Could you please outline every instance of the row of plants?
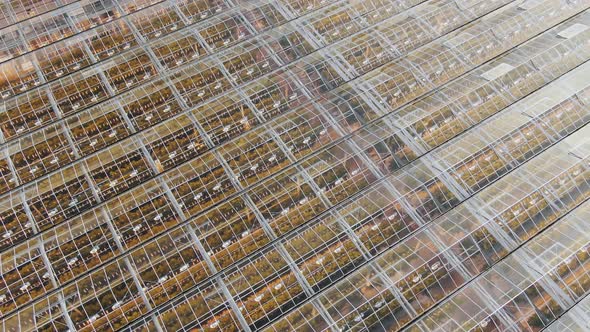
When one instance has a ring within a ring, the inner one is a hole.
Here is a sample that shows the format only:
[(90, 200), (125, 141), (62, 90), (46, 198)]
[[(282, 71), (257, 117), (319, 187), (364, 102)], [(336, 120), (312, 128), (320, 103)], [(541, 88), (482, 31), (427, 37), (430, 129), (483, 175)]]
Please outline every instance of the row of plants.
[(327, 6), (323, 13), (316, 19), (310, 20), (314, 30), (320, 35), (324, 42), (329, 43), (339, 39), (343, 35), (349, 35), (357, 32), (363, 28), (374, 25), (381, 21), (386, 17), (390, 17), (400, 12), (423, 2), (419, 0), (410, 1), (395, 4), (387, 0), (379, 0), (375, 1), (370, 1), (359, 3), (350, 3), (346, 6)]
[(280, 170), (285, 166), (289, 164), (288, 156), (281, 149), (279, 143), (275, 140), (271, 134), (263, 130), (257, 130), (240, 137), (235, 141), (227, 144), (221, 151), (222, 158), (226, 161), (234, 173), (245, 186), (257, 182), (263, 178)]
[(154, 175), (155, 171), (151, 169), (146, 158), (139, 149), (134, 151), (130, 148), (128, 153), (118, 155), (108, 155), (112, 161), (108, 160), (100, 160), (100, 154), (97, 159), (91, 160), (88, 164), (90, 165), (89, 176), (93, 181), (96, 189), (103, 200), (111, 198), (123, 191), (134, 187), (148, 179)]
[(107, 103), (90, 109), (74, 116), (66, 121), (65, 127), (68, 129), (70, 136), (80, 156), (86, 156), (118, 142), (131, 134), (131, 128), (128, 127), (122, 115), (117, 106), (111, 103)]
[[(533, 331), (540, 331), (563, 314), (567, 308), (563, 308), (546, 290), (540, 280), (526, 284), (522, 291), (513, 297), (497, 310), (504, 310), (513, 320), (512, 324), (515, 328)], [(572, 253), (562, 262), (552, 267), (547, 273), (550, 282), (554, 282), (576, 300), (586, 295), (590, 286), (590, 278), (586, 271), (589, 259), (588, 244)], [(475, 326), (474, 331), (486, 331), (490, 328), (509, 327), (495, 317), (498, 315), (494, 312), (484, 319)]]
[(175, 225), (179, 222), (176, 212), (160, 187), (155, 187), (143, 186), (123, 195), (107, 203), (107, 208), (111, 218), (111, 222), (119, 238), (120, 243), (127, 248), (135, 246), (138, 242), (147, 240), (156, 235)]
[(248, 86), (243, 89), (250, 101), (260, 113), (260, 117), (266, 120), (274, 118), (280, 114), (284, 113), (290, 109), (294, 109), (301, 105), (307, 100), (302, 91), (292, 79), (290, 79), (285, 71), (281, 70), (268, 77), (261, 78), (254, 84)]
[(260, 6), (249, 8), (246, 5), (246, 9), (243, 13), (243, 17), (254, 27), (255, 31), (259, 33), (263, 31), (268, 29), (277, 27), (283, 25), (290, 20), (282, 14), (280, 10), (276, 9), (277, 5), (271, 4), (263, 4)]
[(62, 12), (55, 15), (51, 13), (23, 22), (18, 25), (22, 38), (23, 36), (22, 42), (28, 51), (37, 49), (53, 43), (56, 41), (67, 38), (76, 33), (75, 29), (67, 22), (67, 14)]
[(184, 27), (185, 25), (177, 11), (174, 3), (162, 2), (154, 6), (133, 14), (129, 18), (130, 23), (133, 24), (141, 35), (147, 40), (158, 38), (164, 34), (175, 31)]
[(112, 88), (116, 91), (123, 91), (130, 89), (144, 81), (149, 80), (152, 76), (156, 74), (156, 70), (147, 53), (143, 52), (135, 52), (131, 51), (126, 53), (124, 56), (124, 62), (111, 66), (109, 68), (105, 68), (104, 73), (108, 80)]
[[(88, 275), (78, 279), (76, 283), (65, 287), (63, 292), (70, 317), (76, 328), (80, 329), (92, 322), (99, 329), (105, 325), (122, 326), (146, 313), (146, 307), (141, 298), (128, 268), (124, 262), (115, 261)], [(109, 320), (103, 319), (108, 314)]]
[(16, 175), (12, 171), (9, 165), (7, 158), (2, 158), (4, 159), (0, 159), (0, 193), (6, 192), (12, 189), (16, 186), (17, 182), (16, 179)]
[(90, 57), (85, 53), (82, 42), (76, 42), (64, 47), (60, 44), (50, 47), (44, 48), (33, 53), (38, 62), (38, 66), (46, 81), (53, 81), (90, 65), (91, 61)]
[(271, 55), (264, 44), (254, 48), (245, 48), (232, 49), (232, 54), (222, 55), (220, 60), (233, 81), (237, 84), (243, 84), (255, 78), (263, 76), (277, 69), (279, 65), (271, 56)]
[[(212, 312), (220, 310), (228, 306), (225, 298), (218, 286), (214, 285), (206, 285), (199, 287), (198, 291), (191, 294), (184, 295), (174, 303), (172, 307), (157, 313), (157, 319), (165, 330), (179, 330), (199, 319), (205, 317), (210, 316)], [(232, 314), (224, 317), (222, 321), (214, 322), (208, 326), (203, 326), (203, 329), (208, 329), (211, 331), (217, 330), (222, 326), (229, 331), (240, 331), (240, 326), (236, 317)]]
[(228, 3), (222, 0), (199, 0), (195, 1), (189, 0), (183, 0), (181, 1), (177, 1), (176, 5), (182, 14), (187, 18), (190, 23), (194, 23), (207, 18), (216, 14), (216, 13), (220, 13), (229, 8)]
[(31, 254), (31, 259), (26, 263), (19, 266), (8, 273), (4, 273), (0, 279), (0, 305), (2, 316), (19, 306), (29, 302), (30, 300), (40, 296), (54, 288), (48, 277), (48, 272), (42, 259), (34, 250)]
[[(7, 14), (6, 23), (1, 25), (3, 26), (14, 23), (28, 19), (34, 16), (42, 14), (53, 10), (57, 8), (59, 4), (51, 3), (47, 3), (41, 0), (30, 0), (28, 1), (11, 1), (7, 2), (3, 9), (8, 12), (12, 12), (14, 16)], [(65, 1), (65, 3), (72, 2), (70, 1)]]
[(122, 18), (114, 22), (102, 25), (88, 33), (88, 37), (82, 41), (97, 60), (105, 60), (114, 56), (118, 53), (129, 49), (139, 44), (138, 43), (134, 36), (130, 26)]
[(199, 284), (212, 274), (200, 254), (190, 234), (191, 230), (185, 228), (181, 228), (167, 233), (146, 245), (135, 250), (131, 254), (131, 258), (134, 268), (138, 271), (140, 280), (149, 301), (154, 307), (172, 299), (177, 295), (187, 290), (192, 286)]
[(288, 321), (284, 320), (279, 321), (265, 329), (265, 331), (303, 331), (310, 332), (316, 330), (325, 330), (328, 326), (326, 322), (317, 309), (312, 303), (306, 303), (287, 314), (289, 317)]
[(590, 255), (589, 250), (590, 246), (586, 245), (573, 254), (571, 255), (550, 272), (550, 277), (552, 281), (559, 285), (562, 290), (571, 292), (573, 297), (577, 300), (583, 298), (588, 292), (590, 288), (590, 277), (586, 271), (589, 261)]
[(9, 138), (23, 133), (30, 129), (37, 128), (54, 120), (56, 117), (55, 111), (52, 109), (48, 95), (45, 91), (39, 91), (36, 93), (28, 93), (25, 98), (20, 97), (6, 102), (6, 110), (0, 113), (0, 127), (5, 138)]
[(315, 107), (311, 105), (302, 107), (295, 112), (287, 116), (279, 118), (271, 122), (271, 125), (276, 134), (288, 149), (291, 155), (298, 160), (302, 160), (313, 152), (316, 146), (326, 146), (340, 138), (341, 136), (334, 125), (330, 124), (324, 115)]
[(213, 264), (217, 270), (222, 270), (236, 263), (241, 259), (253, 253), (257, 250), (261, 249), (271, 241), (271, 237), (262, 227), (261, 223), (254, 213), (241, 198), (237, 198), (229, 200), (205, 215), (198, 216), (195, 220), (191, 221), (189, 225), (195, 230), (205, 250), (210, 257)]
[(65, 116), (75, 113), (79, 110), (98, 103), (108, 98), (109, 94), (104, 82), (101, 79), (99, 73), (84, 78), (82, 74), (77, 74), (66, 77), (63, 81), (59, 81), (51, 85), (50, 89), (59, 111)]
[(21, 92), (25, 91), (31, 87), (37, 86), (42, 83), (33, 64), (24, 60), (18, 59), (1, 64), (2, 74), (0, 78), (0, 98), (4, 100), (8, 99), (12, 96)]
[(219, 146), (250, 130), (259, 123), (254, 111), (238, 94), (231, 93), (217, 98), (206, 104), (198, 106), (195, 110), (191, 112), (194, 117), (201, 126), (214, 145)]
[(194, 106), (212, 97), (222, 93), (228, 90), (232, 87), (230, 82), (219, 66), (212, 63), (201, 63), (199, 67), (192, 67), (178, 72), (173, 75), (172, 79), (176, 88), (189, 106)]
[[(254, 306), (273, 306), (274, 300), (282, 300), (278, 303), (291, 300), (295, 301), (297, 297), (301, 295), (303, 291), (296, 278), (290, 272), (286, 262), (276, 249), (265, 252), (263, 255), (252, 259), (238, 269), (234, 269), (230, 272), (224, 274), (223, 281), (227, 286), (231, 294), (235, 296), (242, 294), (251, 294), (253, 290), (257, 290), (256, 298), (252, 297), (252, 302), (243, 301), (236, 301), (239, 309), (244, 314), (254, 309)], [(192, 317), (192, 321), (187, 323), (203, 328), (214, 330), (225, 329), (224, 323), (230, 321), (235, 312), (224, 308), (220, 308), (224, 310), (211, 310), (203, 312), (200, 316)], [(273, 309), (278, 309), (277, 304), (275, 304)], [(270, 277), (272, 281), (266, 279)]]
[(0, 52), (0, 55), (4, 58), (8, 59), (19, 56), (26, 53), (27, 49), (20, 39), (21, 38), (18, 30), (16, 26), (3, 29), (3, 35), (4, 40), (9, 41), (5, 45)]
[(574, 206), (584, 201), (587, 197), (588, 184), (587, 180), (589, 173), (582, 165), (578, 164), (568, 169), (568, 171), (556, 177), (529, 197), (521, 201), (513, 207), (504, 211), (497, 217), (497, 222), (505, 225), (503, 228), (516, 236), (522, 241), (527, 240), (532, 237), (535, 233), (547, 226), (552, 220), (543, 219), (539, 220), (532, 219), (526, 212), (530, 210), (543, 212), (551, 209), (545, 197), (552, 194), (558, 197), (561, 205), (568, 207)]
[[(88, 209), (97, 203), (92, 193), (91, 186), (83, 177), (74, 177), (77, 172), (83, 173), (79, 169), (71, 171), (75, 174), (57, 174), (47, 181), (38, 187), (32, 187), (25, 195), (29, 209), (36, 225), (41, 230), (46, 230), (71, 218)], [(52, 182), (57, 182), (59, 186), (52, 187)], [(28, 224), (24, 224), (25, 227), (31, 227), (31, 220)], [(36, 192), (39, 189), (40, 193)], [(62, 175), (66, 181), (62, 178)]]
[(143, 142), (150, 142), (145, 144), (147, 149), (159, 170), (160, 171), (171, 169), (195, 158), (205, 152), (207, 148), (194, 124), (185, 116), (181, 116), (168, 123), (165, 125), (157, 126), (145, 133), (143, 137)]
[[(47, 240), (43, 243), (45, 247), (47, 257), (52, 266), (53, 271), (55, 278), (61, 285), (65, 284), (95, 267), (106, 262), (113, 257), (119, 254), (116, 242), (102, 217), (97, 217), (90, 213), (86, 213), (59, 228), (60, 233), (55, 232), (64, 240), (53, 242), (51, 240), (51, 236), (47, 236)], [(73, 232), (70, 236), (66, 232)]]
[(205, 156), (197, 158), (165, 175), (165, 180), (170, 188), (172, 193), (179, 203), (187, 217), (191, 217), (196, 215), (210, 206), (215, 204), (233, 194), (236, 190), (221, 164), (212, 156)]
[[(27, 44), (22, 46), (28, 51), (31, 52), (64, 40), (76, 33), (87, 31), (99, 25), (107, 24), (115, 18), (116, 21), (111, 24), (121, 24), (121, 20), (116, 19), (122, 16), (112, 3), (109, 7), (99, 12), (94, 12), (92, 7), (83, 8), (81, 13), (73, 15), (67, 10), (75, 11), (77, 5), (67, 6), (59, 10), (49, 12), (31, 19), (20, 22), (17, 26), (20, 30), (25, 31), (24, 36)], [(9, 58), (14, 58), (25, 52), (12, 52)]]
[(75, 159), (73, 151), (65, 135), (60, 132), (60, 128), (52, 127), (52, 130), (48, 130), (41, 136), (35, 137), (29, 142), (20, 141), (18, 145), (14, 145), (9, 149), (15, 152), (11, 154), (11, 159), (21, 184), (26, 183), (31, 181), (41, 175), (46, 174), (59, 168)]
[[(552, 140), (563, 138), (590, 120), (590, 114), (574, 100), (568, 99), (537, 116), (538, 118), (517, 128), (507, 135), (493, 143), (491, 147), (484, 148), (475, 158), (463, 160), (460, 167), (467, 170), (462, 172), (452, 171), (454, 177), (464, 183), (469, 190), (476, 191), (496, 179), (511, 168), (521, 163), (551, 144)], [(550, 128), (552, 134), (549, 138), (544, 128)], [(562, 116), (567, 113), (567, 117)]]
[[(96, 202), (92, 194), (90, 184), (82, 177), (76, 177), (77, 174), (82, 174), (80, 168), (57, 174), (46, 180), (38, 187), (29, 187), (22, 196), (9, 196), (4, 198), (8, 208), (0, 213), (2, 224), (2, 239), (0, 243), (3, 250), (29, 237), (33, 232), (33, 221), (28, 219), (26, 209), (29, 209), (36, 226), (41, 230), (46, 230), (55, 226), (89, 208)], [(26, 208), (21, 198), (27, 200)]]
[(68, 330), (68, 326), (66, 322), (66, 315), (59, 306), (59, 300), (57, 296), (53, 295), (39, 301), (32, 306), (22, 311), (20, 315), (8, 317), (0, 321), (0, 328), (6, 331), (17, 332), (25, 330), (54, 331), (66, 332)]
[(182, 65), (195, 59), (199, 59), (206, 55), (205, 49), (198, 41), (195, 36), (191, 35), (181, 36), (177, 36), (175, 34), (155, 40), (154, 42), (150, 43), (150, 47), (162, 65), (168, 69), (172, 69)]
[[(259, 6), (245, 6), (241, 12), (242, 15), (231, 13), (226, 14), (215, 18), (210, 21), (210, 25), (204, 26), (198, 32), (207, 44), (213, 49), (218, 50), (234, 44), (246, 38), (250, 38), (254, 34), (286, 23), (287, 19), (271, 4), (263, 4)], [(248, 26), (252, 26), (256, 31), (251, 31)], [(248, 21), (248, 23), (244, 22), (244, 19)]]
[[(386, 118), (380, 121), (370, 124), (360, 131), (358, 135), (359, 141), (366, 142), (365, 152), (368, 158), (378, 167), (385, 170), (389, 169), (396, 170), (411, 162), (419, 157), (419, 152), (415, 151), (413, 147), (409, 146), (403, 137), (404, 134), (400, 132), (392, 126), (394, 120), (391, 118)], [(350, 124), (363, 119), (360, 119), (351, 120)]]
[(32, 225), (27, 216), (24, 205), (20, 197), (10, 197), (4, 200), (10, 208), (9, 208), (0, 212), (2, 236), (0, 239), (1, 250), (8, 248), (13, 244), (15, 244), (32, 235), (33, 231), (30, 226)]
[(181, 112), (182, 110), (178, 100), (175, 99), (172, 89), (166, 85), (164, 81), (158, 81), (145, 86), (140, 90), (131, 92), (129, 96), (134, 95), (135, 98), (130, 98), (130, 101), (123, 103), (123, 110), (127, 115), (134, 126), (141, 130), (148, 128), (161, 121)]

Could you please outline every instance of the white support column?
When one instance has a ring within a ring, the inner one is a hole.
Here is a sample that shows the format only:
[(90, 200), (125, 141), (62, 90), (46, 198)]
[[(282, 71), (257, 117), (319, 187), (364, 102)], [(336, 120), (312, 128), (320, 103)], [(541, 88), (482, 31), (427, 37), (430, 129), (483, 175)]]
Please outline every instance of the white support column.
[[(10, 145), (5, 146), (1, 147), (2, 151), (2, 153), (4, 156), (10, 170), (13, 176), (11, 179), (8, 179), (9, 184), (11, 181), (14, 182), (15, 188), (21, 185), (16, 168), (11, 158), (10, 159), (10, 154), (9, 149)], [(1, 129), (0, 131), (0, 136), (1, 134)], [(16, 189), (19, 190), (21, 189)]]
[(281, 13), (288, 21), (291, 21), (297, 18), (296, 14), (291, 11), (290, 9), (283, 5), (284, 4), (280, 1), (273, 1), (272, 5), (277, 9), (277, 11)]
[(531, 273), (545, 290), (556, 302), (562, 309), (566, 310), (574, 305), (574, 300), (559, 287), (548, 275), (548, 271), (543, 271), (543, 268), (536, 262), (535, 257), (532, 252), (529, 252), (528, 248), (522, 248), (522, 250), (518, 250), (512, 253), (513, 257), (523, 266), (528, 267)]
[(317, 31), (311, 25), (307, 24), (302, 24), (301, 19), (292, 20), (292, 24), (298, 29), (296, 29), (301, 35), (305, 40), (307, 42), (316, 50), (318, 50), (325, 47), (326, 43)]

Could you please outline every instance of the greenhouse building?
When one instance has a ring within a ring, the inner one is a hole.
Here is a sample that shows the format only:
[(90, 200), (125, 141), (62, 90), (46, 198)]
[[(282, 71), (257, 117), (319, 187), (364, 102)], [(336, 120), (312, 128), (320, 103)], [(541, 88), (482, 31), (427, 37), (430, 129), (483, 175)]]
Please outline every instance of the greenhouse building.
[(386, 332), (590, 331), (590, 43), (590, 0), (3, 0), (0, 6), (0, 332), (43, 331), (247, 331), (374, 331)]

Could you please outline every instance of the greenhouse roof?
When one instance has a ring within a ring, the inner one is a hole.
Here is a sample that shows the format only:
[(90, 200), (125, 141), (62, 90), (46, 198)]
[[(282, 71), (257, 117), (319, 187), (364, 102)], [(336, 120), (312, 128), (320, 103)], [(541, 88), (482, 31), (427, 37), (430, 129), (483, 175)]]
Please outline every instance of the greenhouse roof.
[(590, 0), (108, 0), (8, 0), (0, 5), (0, 331), (384, 331), (573, 331), (590, 329), (590, 234), (586, 223), (590, 214)]

